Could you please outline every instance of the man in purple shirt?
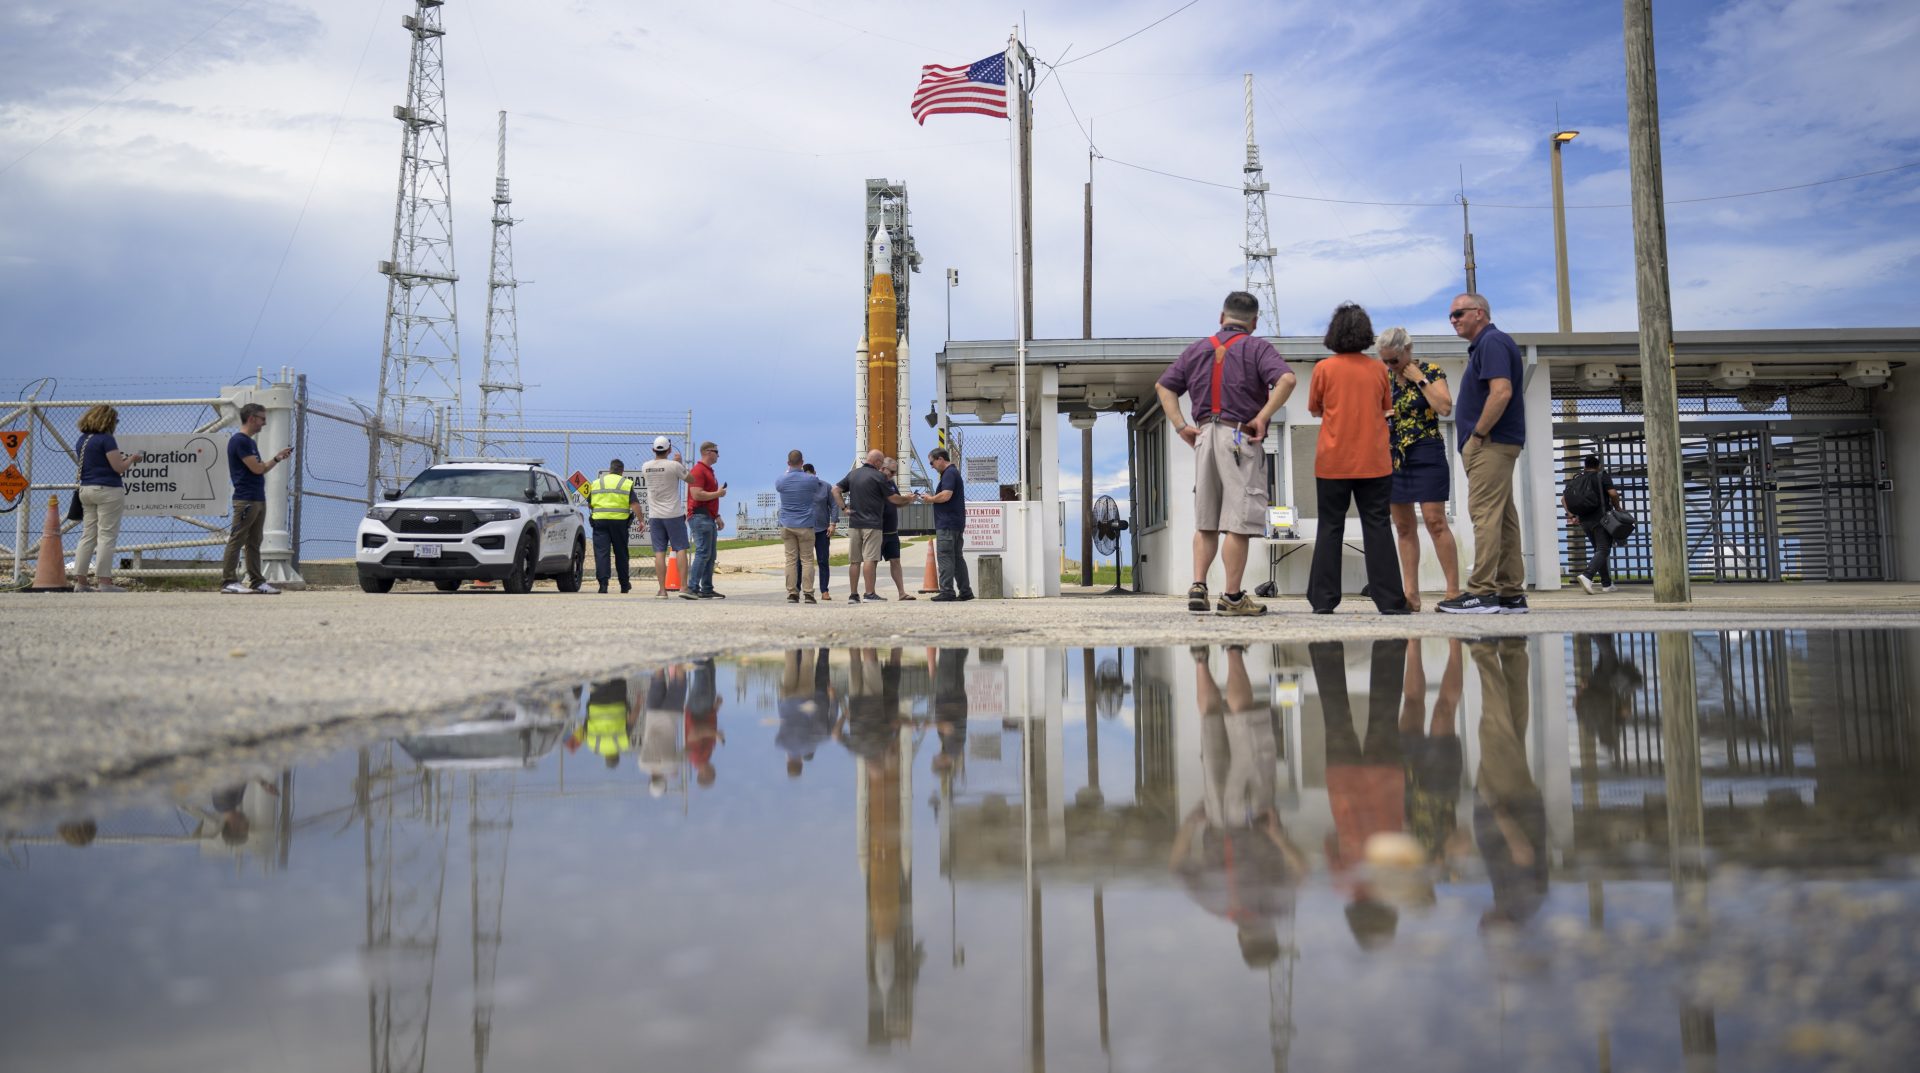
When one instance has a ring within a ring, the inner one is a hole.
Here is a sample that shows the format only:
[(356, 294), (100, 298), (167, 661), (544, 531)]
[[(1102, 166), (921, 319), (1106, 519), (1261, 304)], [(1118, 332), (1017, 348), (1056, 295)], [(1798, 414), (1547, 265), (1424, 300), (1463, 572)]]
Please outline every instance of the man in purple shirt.
[[(1253, 337), (1259, 306), (1252, 294), (1239, 290), (1226, 296), (1217, 335), (1190, 344), (1155, 384), (1165, 417), (1180, 437), (1196, 450), (1194, 580), (1188, 594), (1189, 611), (1206, 614), (1210, 609), (1206, 577), (1224, 537), (1225, 586), (1216, 609), (1222, 615), (1261, 615), (1267, 610), (1241, 590), (1250, 537), (1265, 532), (1268, 497), (1264, 442), (1270, 418), (1289, 397), (1298, 379), (1270, 342)], [(1191, 424), (1180, 414), (1179, 397), (1186, 393), (1192, 414)]]

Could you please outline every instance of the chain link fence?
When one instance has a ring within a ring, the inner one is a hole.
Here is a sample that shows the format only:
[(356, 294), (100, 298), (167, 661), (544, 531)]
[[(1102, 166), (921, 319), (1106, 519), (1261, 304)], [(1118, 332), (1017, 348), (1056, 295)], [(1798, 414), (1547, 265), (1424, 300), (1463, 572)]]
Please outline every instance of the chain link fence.
[(1019, 457), (1018, 430), (1015, 425), (972, 425), (954, 424), (949, 427), (950, 449), (953, 462), (960, 467), (969, 501), (1013, 500), (1017, 498)]
[[(577, 470), (590, 478), (618, 456), (633, 470), (652, 454), (652, 441), (663, 434), (691, 459), (692, 411), (606, 412), (549, 411), (537, 414), (541, 427), (490, 429), (483, 445), (479, 428), (448, 421), (433, 429), (385, 430), (372, 406), (309, 384), (306, 376), (284, 371), (279, 386), (292, 388), (294, 466), (285, 487), (293, 561), (351, 558), (359, 521), (389, 488), (380, 471), (383, 441), (421, 448), (435, 461), (458, 456), (536, 458), (564, 479)], [(53, 398), (63, 386), (47, 379), (0, 383), (0, 393), (15, 394), (16, 401), (0, 403), (0, 433), (13, 433), (7, 459), (0, 460), (0, 485), (15, 495), (0, 501), (0, 568), (16, 581), (30, 576), (37, 561), (48, 496), (60, 498), (62, 547), (70, 552), (78, 540), (79, 523), (64, 521), (65, 503), (77, 485), (80, 417), (102, 402), (120, 411), (116, 437), (206, 432), (223, 451), (235, 407), (207, 388), (209, 382), (183, 378), (71, 381), (87, 398)], [(228, 515), (123, 514), (114, 576), (204, 575), (217, 572), (228, 529)], [(138, 397), (157, 388), (180, 389), (175, 397)]]

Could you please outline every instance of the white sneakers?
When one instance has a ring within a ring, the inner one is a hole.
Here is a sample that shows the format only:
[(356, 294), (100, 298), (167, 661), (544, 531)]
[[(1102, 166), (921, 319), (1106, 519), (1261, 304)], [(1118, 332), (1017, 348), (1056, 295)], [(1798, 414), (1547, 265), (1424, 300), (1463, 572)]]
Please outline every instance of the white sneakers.
[(1578, 574), (1575, 579), (1587, 594), (1606, 593), (1612, 593), (1616, 591), (1616, 587), (1613, 583), (1602, 584), (1596, 583), (1590, 576), (1583, 574)]
[(282, 591), (264, 581), (252, 590), (255, 594), (267, 595), (278, 595)]
[(249, 594), (249, 590), (237, 581), (228, 583), (220, 590), (222, 594), (237, 594), (242, 595)]
[(227, 583), (220, 591), (224, 594), (246, 595), (250, 594), (269, 595), (277, 595), (282, 591), (265, 581), (251, 589), (236, 581)]

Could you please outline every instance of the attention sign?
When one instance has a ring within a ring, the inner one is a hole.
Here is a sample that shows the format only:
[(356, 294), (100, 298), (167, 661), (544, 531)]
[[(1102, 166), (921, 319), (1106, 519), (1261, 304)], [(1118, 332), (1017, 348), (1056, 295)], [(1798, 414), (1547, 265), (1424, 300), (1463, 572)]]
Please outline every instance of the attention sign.
[(968, 502), (966, 524), (962, 550), (974, 552), (1004, 552), (1006, 548), (1006, 519), (1004, 503), (980, 503)]

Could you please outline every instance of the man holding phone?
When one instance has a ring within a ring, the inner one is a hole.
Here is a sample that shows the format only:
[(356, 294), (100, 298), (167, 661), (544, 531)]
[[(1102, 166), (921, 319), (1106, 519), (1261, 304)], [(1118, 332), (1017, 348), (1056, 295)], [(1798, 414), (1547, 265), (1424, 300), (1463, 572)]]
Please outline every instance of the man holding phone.
[[(1241, 590), (1251, 536), (1265, 532), (1268, 503), (1265, 439), (1269, 420), (1293, 391), (1298, 379), (1270, 342), (1252, 336), (1258, 315), (1257, 299), (1246, 291), (1233, 291), (1226, 297), (1220, 317), (1220, 332), (1189, 345), (1155, 384), (1168, 424), (1196, 452), (1195, 495), (1196, 530), (1193, 541), (1194, 580), (1188, 594), (1188, 609), (1196, 614), (1211, 611), (1206, 577), (1224, 539), (1224, 588), (1216, 609), (1222, 615), (1262, 615), (1266, 609)], [(1186, 394), (1193, 414), (1191, 424), (1180, 414), (1179, 397)]]
[(681, 594), (683, 599), (725, 599), (713, 589), (713, 576), (717, 554), (717, 534), (725, 525), (719, 514), (719, 500), (726, 495), (727, 485), (718, 481), (713, 467), (717, 462), (719, 451), (714, 441), (705, 441), (700, 445), (699, 458), (688, 474), (688, 526), (694, 552), (690, 575)]
[[(221, 593), (277, 595), (281, 591), (267, 582), (262, 570), (260, 554), (264, 530), (265, 487), (264, 475), (294, 454), (291, 446), (285, 447), (268, 460), (262, 461), (255, 439), (266, 424), (266, 407), (257, 403), (246, 403), (239, 411), (240, 431), (228, 437), (227, 456), (232, 486), (232, 518), (229, 537), (223, 556)], [(239, 576), (240, 557), (244, 552), (248, 583), (243, 585)]]

